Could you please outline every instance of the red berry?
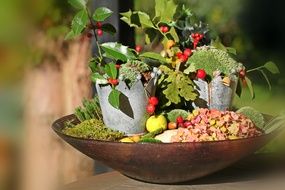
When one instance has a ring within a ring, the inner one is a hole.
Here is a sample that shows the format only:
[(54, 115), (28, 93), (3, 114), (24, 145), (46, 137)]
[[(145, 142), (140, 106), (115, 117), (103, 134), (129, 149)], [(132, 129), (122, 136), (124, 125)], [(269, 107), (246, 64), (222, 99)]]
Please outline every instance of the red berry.
[(151, 116), (155, 111), (155, 106), (151, 104), (148, 104), (146, 108), (147, 114), (148, 112)]
[(120, 69), (121, 66), (118, 64), (117, 64), (114, 66), (118, 69)]
[(183, 54), (182, 52), (177, 52), (176, 55), (179, 60)]
[(244, 69), (240, 71), (239, 74), (240, 78), (243, 78), (241, 79), (245, 78), (246, 74), (246, 71)]
[(185, 55), (188, 57), (191, 56), (192, 52), (193, 51), (189, 48), (186, 48), (183, 53)]
[(178, 124), (182, 123), (183, 125), (184, 120), (182, 116), (178, 116), (176, 119), (176, 121)]
[(90, 32), (89, 32), (85, 35), (89, 38), (92, 38), (93, 34)]
[(204, 69), (199, 69), (197, 72), (197, 78), (201, 79), (205, 79), (206, 75), (207, 75)]
[(167, 33), (169, 30), (168, 26), (161, 26), (160, 29), (162, 33)]
[(199, 41), (195, 40), (194, 39), (193, 45), (193, 49), (196, 49), (197, 46)]
[(97, 22), (96, 25), (97, 28), (100, 29), (102, 28), (102, 23), (101, 22)]
[(195, 33), (194, 36), (195, 38), (199, 38), (199, 33)]
[(142, 46), (138, 45), (136, 45), (135, 49), (138, 53), (142, 51)]
[(195, 37), (195, 33), (192, 33), (191, 36), (194, 40)]
[(109, 83), (115, 86), (118, 85), (119, 81), (116, 79), (109, 78), (108, 81)]
[(203, 34), (199, 34), (199, 38), (200, 40), (203, 39), (204, 35)]
[(148, 102), (150, 102), (148, 103), (155, 106), (158, 105), (159, 101), (157, 97), (150, 97)]
[(185, 121), (184, 124), (185, 129), (186, 128), (192, 125), (193, 124), (189, 121)]
[(182, 61), (180, 62), (184, 62), (183, 63), (187, 61), (188, 60), (188, 56), (187, 56), (184, 54), (182, 54), (179, 59)]
[(103, 34), (103, 30), (102, 29), (98, 29), (97, 31), (97, 35), (100, 36), (104, 35)]

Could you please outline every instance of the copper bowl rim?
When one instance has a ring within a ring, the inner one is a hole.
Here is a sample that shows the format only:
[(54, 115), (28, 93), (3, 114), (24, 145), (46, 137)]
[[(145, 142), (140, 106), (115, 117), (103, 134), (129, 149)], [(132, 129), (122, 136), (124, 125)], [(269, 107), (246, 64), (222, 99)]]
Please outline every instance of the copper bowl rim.
[[(125, 145), (139, 145), (137, 146), (149, 144), (150, 145), (169, 146), (186, 145), (184, 146), (191, 144), (199, 145), (202, 144), (217, 144), (227, 142), (232, 142), (247, 141), (251, 139), (256, 139), (263, 138), (271, 136), (274, 132), (269, 133), (267, 134), (263, 132), (263, 134), (258, 136), (252, 137), (244, 138), (229, 140), (208, 141), (202, 142), (186, 142), (180, 143), (182, 142), (164, 143), (154, 143), (150, 142), (146, 143), (129, 143), (114, 141), (107, 141), (99, 140), (89, 139), (67, 135), (61, 132), (63, 131), (58, 128), (58, 123), (60, 123), (66, 120), (73, 118), (75, 118), (75, 116), (74, 114), (70, 114), (62, 117), (56, 120), (52, 123), (52, 128), (54, 131), (62, 136), (76, 140), (86, 141), (98, 143), (111, 144), (115, 144), (120, 145), (124, 144)], [(273, 116), (266, 115), (266, 116), (271, 117)]]

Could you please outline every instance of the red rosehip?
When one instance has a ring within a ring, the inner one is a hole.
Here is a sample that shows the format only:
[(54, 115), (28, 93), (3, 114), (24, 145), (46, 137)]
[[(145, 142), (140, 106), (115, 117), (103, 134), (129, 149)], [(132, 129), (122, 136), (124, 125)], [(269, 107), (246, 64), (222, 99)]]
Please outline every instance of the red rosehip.
[(179, 59), (182, 61), (180, 62), (184, 62), (183, 63), (187, 61), (188, 60), (188, 56), (187, 56), (184, 54), (182, 54)]
[(160, 30), (162, 33), (167, 33), (169, 30), (168, 26), (162, 26), (161, 25)]
[(136, 45), (135, 49), (138, 53), (142, 51), (143, 47), (142, 49), (142, 46), (138, 45)]
[(110, 78), (108, 80), (109, 83), (115, 86), (118, 85), (119, 82), (118, 79), (114, 79)]
[(183, 53), (185, 55), (188, 57), (191, 56), (192, 52), (193, 51), (189, 48), (186, 48)]
[(182, 123), (183, 125), (184, 120), (182, 116), (178, 116), (176, 119), (176, 121), (178, 124)]
[(121, 65), (117, 64), (114, 66), (118, 69), (120, 69)]
[(192, 125), (193, 124), (189, 121), (185, 121), (184, 124), (185, 129), (186, 128)]
[(197, 76), (196, 74), (197, 78), (201, 79), (205, 79), (206, 75), (207, 75), (204, 69), (199, 69), (197, 72)]
[(150, 97), (148, 102), (150, 103), (148, 104), (151, 104), (155, 106), (158, 105), (159, 101), (157, 97)]
[(146, 108), (147, 113), (151, 115), (155, 112), (155, 106), (151, 104), (148, 104)]
[(244, 69), (239, 72), (239, 77), (243, 79), (243, 77), (244, 79), (246, 75), (246, 71)]
[(199, 38), (200, 40), (203, 39), (204, 35), (203, 34), (199, 34)]
[(98, 36), (102, 36), (103, 34), (103, 30), (101, 29), (97, 29), (97, 34)]
[(192, 33), (191, 36), (194, 40), (195, 37), (195, 33)]
[(100, 29), (102, 28), (102, 23), (101, 22), (97, 22), (96, 25), (97, 28)]
[(199, 38), (199, 33), (195, 33), (194, 36), (195, 38)]

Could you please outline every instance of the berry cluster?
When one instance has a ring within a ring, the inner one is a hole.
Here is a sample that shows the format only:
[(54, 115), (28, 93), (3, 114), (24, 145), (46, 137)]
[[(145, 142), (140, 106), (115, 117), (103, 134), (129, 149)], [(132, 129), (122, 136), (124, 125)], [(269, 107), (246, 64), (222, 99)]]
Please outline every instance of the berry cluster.
[(147, 113), (151, 115), (154, 114), (157, 104), (158, 106), (159, 101), (157, 97), (150, 97), (148, 101), (148, 104), (146, 108)]
[(187, 121), (184, 120), (182, 116), (178, 116), (176, 119), (176, 123), (178, 127), (182, 127), (186, 128), (191, 125), (191, 122)]
[(192, 54), (192, 50), (190, 48), (186, 48), (183, 52), (184, 53), (180, 52), (177, 52), (176, 55), (179, 60), (183, 63), (187, 61), (188, 59)]
[(102, 24), (101, 22), (97, 22), (96, 25), (96, 30), (97, 28), (96, 32), (98, 36), (102, 36), (103, 35)]
[(162, 33), (167, 33), (169, 31), (169, 27), (164, 25), (163, 26), (159, 26), (161, 27), (159, 28)]
[(203, 36), (205, 35), (197, 33), (193, 33), (192, 35), (191, 33), (191, 36), (193, 40), (193, 49), (196, 49), (197, 46), (200, 41), (201, 40), (205, 37)]

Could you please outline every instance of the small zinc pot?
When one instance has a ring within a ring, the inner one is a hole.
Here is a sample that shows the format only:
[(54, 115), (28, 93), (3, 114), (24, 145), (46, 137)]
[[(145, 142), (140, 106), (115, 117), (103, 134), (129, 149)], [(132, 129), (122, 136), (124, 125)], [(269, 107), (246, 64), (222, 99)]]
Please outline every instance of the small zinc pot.
[(111, 91), (111, 85), (103, 86), (99, 84), (96, 84), (96, 88), (99, 99), (101, 110), (102, 110), (103, 120), (106, 126), (114, 130), (123, 132), (127, 135), (142, 134), (145, 132), (145, 124), (148, 117), (146, 110), (147, 103), (148, 97), (154, 95), (155, 93), (157, 79), (157, 75), (149, 81), (145, 88), (143, 84), (139, 79), (130, 89), (124, 81), (120, 82), (116, 88), (118, 90), (123, 94), (120, 97), (120, 108), (118, 109), (114, 108), (108, 101), (108, 97)]
[(236, 90), (238, 82), (238, 77), (235, 75), (230, 75), (232, 76), (225, 78), (220, 77), (222, 76), (217, 76), (213, 78), (213, 80), (209, 83), (203, 80), (199, 79), (194, 81), (197, 90), (199, 94), (199, 97), (195, 101), (193, 104), (194, 108), (204, 108), (215, 109), (223, 111), (228, 110), (231, 108)]

